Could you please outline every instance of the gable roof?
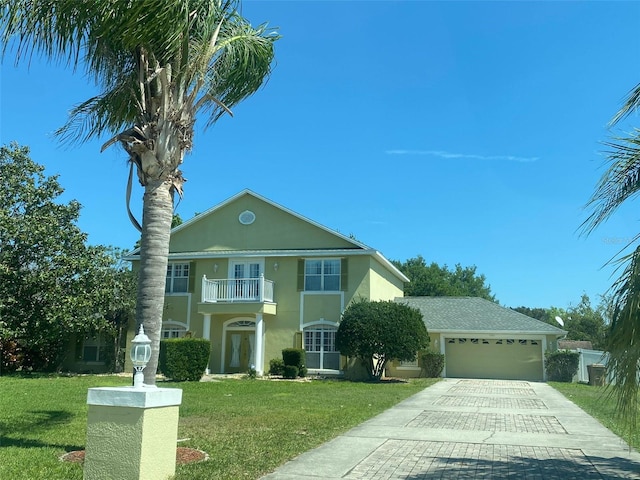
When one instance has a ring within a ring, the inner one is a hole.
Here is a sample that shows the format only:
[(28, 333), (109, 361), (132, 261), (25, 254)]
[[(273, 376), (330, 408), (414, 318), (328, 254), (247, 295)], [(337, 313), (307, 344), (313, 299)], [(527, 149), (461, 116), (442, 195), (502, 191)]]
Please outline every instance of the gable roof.
[(210, 208), (204, 212), (192, 218), (178, 226), (172, 229), (172, 234), (178, 233), (196, 223), (201, 222), (211, 215), (243, 197), (252, 197), (292, 216), (319, 229), (345, 241), (350, 244), (350, 248), (357, 248), (370, 250), (372, 248), (352, 238), (344, 235), (297, 213), (290, 209), (279, 204), (248, 189), (245, 189), (237, 194)]
[(427, 330), (431, 332), (466, 333), (510, 333), (555, 335), (559, 336), (566, 335), (567, 332), (556, 327), (479, 297), (396, 297), (395, 302), (404, 303), (421, 311)]
[[(378, 251), (357, 240), (322, 225), (266, 198), (248, 189), (244, 190), (188, 220), (171, 230), (172, 238), (188, 236), (187, 230), (197, 225), (206, 224), (207, 220), (211, 221), (212, 216), (218, 214), (227, 207), (237, 202), (245, 203), (249, 201), (256, 205), (256, 201), (266, 205), (278, 212), (278, 217), (291, 226), (309, 228), (316, 233), (314, 237), (323, 238), (324, 242), (317, 245), (279, 245), (285, 242), (286, 236), (274, 229), (268, 229), (276, 235), (271, 246), (229, 244), (212, 248), (201, 245), (191, 245), (186, 248), (175, 250), (170, 248), (169, 259), (174, 260), (194, 260), (199, 258), (242, 257), (260, 257), (279, 256), (314, 257), (368, 255), (373, 257), (395, 276), (404, 282), (409, 282), (408, 278), (386, 258)], [(127, 253), (126, 260), (139, 260), (139, 248)], [(201, 235), (197, 238), (206, 238)], [(255, 243), (265, 243), (257, 241)]]

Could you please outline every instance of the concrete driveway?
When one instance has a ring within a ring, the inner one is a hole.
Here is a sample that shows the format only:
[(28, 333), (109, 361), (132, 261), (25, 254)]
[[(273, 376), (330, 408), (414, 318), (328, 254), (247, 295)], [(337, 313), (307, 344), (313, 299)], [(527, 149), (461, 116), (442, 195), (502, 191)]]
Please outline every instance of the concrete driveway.
[(443, 380), (329, 442), (296, 458), (262, 479), (269, 480), (313, 479), (320, 480), (346, 479), (353, 480), (483, 479), (505, 478), (541, 480), (640, 479), (640, 453), (629, 450), (627, 444), (548, 385), (536, 382), (464, 379), (443, 379)]

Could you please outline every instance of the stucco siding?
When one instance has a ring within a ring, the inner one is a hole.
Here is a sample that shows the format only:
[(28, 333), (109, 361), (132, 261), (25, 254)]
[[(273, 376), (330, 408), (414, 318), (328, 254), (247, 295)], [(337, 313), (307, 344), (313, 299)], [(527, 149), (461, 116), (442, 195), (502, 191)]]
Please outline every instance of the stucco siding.
[(401, 297), (403, 294), (404, 285), (403, 281), (386, 268), (374, 257), (367, 257), (369, 263), (368, 268), (368, 272), (370, 287), (370, 300), (392, 300), (396, 297)]
[[(185, 252), (227, 250), (282, 249), (345, 248), (354, 248), (354, 244), (255, 197), (245, 195), (217, 210), (203, 216), (200, 220), (193, 223), (187, 228), (172, 233), (170, 252)], [(255, 213), (256, 218), (251, 225), (242, 225), (237, 218), (245, 209)]]

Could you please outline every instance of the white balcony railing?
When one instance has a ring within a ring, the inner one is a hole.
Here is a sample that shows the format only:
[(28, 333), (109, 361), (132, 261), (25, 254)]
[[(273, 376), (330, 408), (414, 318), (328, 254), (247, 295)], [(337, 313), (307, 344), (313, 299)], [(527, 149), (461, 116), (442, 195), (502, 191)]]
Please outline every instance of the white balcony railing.
[(231, 279), (220, 279), (210, 280), (203, 276), (202, 287), (202, 302), (208, 303), (223, 302), (273, 302), (273, 281), (266, 280), (263, 275), (257, 278)]

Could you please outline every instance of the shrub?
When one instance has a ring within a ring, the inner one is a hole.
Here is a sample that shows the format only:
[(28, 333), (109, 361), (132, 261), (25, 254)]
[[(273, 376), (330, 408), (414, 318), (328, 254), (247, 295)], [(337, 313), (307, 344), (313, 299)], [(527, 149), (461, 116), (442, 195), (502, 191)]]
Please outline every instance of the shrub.
[(159, 369), (165, 376), (175, 381), (199, 381), (205, 371), (210, 357), (211, 345), (210, 341), (202, 338), (180, 338), (164, 340), (160, 341)]
[(269, 364), (270, 366), (269, 373), (272, 375), (283, 375), (284, 371), (284, 362), (282, 359), (278, 358), (273, 358), (275, 359), (271, 359)]
[(306, 359), (305, 349), (295, 348), (287, 348), (282, 350), (283, 362), (285, 366), (290, 365), (296, 366), (298, 369), (297, 375), (304, 378), (307, 374), (307, 369), (305, 365)]
[(302, 368), (306, 362), (305, 355), (305, 350), (300, 348), (286, 348), (282, 350), (282, 356), (284, 365), (293, 365), (298, 367), (298, 369)]
[(256, 379), (257, 377), (257, 371), (254, 367), (253, 364), (251, 367), (250, 365), (248, 372), (247, 370), (246, 378), (251, 379)]
[(21, 348), (17, 342), (13, 340), (6, 340), (0, 339), (0, 374), (16, 371), (21, 365), (24, 356)]
[(396, 303), (392, 301), (376, 301), (360, 300), (350, 304), (343, 314), (336, 336), (336, 347), (342, 355), (361, 359), (367, 370), (370, 380), (376, 380), (380, 379), (389, 360), (396, 359), (400, 361), (407, 361), (414, 360), (417, 352), (427, 347), (429, 343), (429, 337), (420, 311), (405, 304)]
[(293, 365), (285, 365), (284, 368), (283, 373), (283, 377), (287, 379), (294, 379), (298, 376), (299, 370), (297, 366)]
[(445, 355), (443, 354), (431, 351), (428, 351), (421, 354), (420, 359), (422, 367), (422, 371), (427, 378), (436, 378), (440, 376), (444, 367)]
[(545, 367), (549, 380), (561, 382), (571, 382), (578, 369), (579, 361), (579, 353), (566, 350), (551, 352), (547, 352), (545, 355), (546, 363)]

